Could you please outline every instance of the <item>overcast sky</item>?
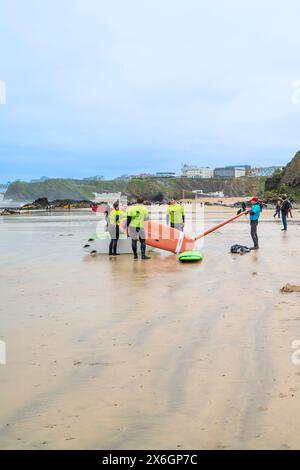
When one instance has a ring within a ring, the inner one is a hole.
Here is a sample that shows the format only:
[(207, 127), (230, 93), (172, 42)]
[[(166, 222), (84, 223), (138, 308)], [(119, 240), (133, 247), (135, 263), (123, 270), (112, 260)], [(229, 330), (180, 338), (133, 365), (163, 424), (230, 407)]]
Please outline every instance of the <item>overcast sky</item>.
[(269, 165), (286, 163), (299, 148), (300, 124), (300, 94), (297, 89), (300, 78), (300, 1), (254, 0), (249, 1), (229, 0), (0, 0), (0, 79), (6, 82), (6, 105), (0, 105), (0, 182), (42, 176), (83, 177), (100, 174), (110, 177), (125, 173), (179, 170), (182, 162), (214, 167), (229, 164)]

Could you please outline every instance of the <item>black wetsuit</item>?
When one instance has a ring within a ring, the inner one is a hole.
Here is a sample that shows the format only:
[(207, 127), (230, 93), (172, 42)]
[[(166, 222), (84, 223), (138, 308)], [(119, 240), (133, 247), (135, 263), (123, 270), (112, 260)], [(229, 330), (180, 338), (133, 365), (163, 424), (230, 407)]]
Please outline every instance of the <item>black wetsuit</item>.
[(120, 216), (116, 215), (114, 222), (116, 222), (113, 224), (109, 223), (108, 228), (108, 229), (111, 239), (109, 247), (109, 255), (115, 255), (117, 254), (117, 250), (118, 242), (120, 234), (120, 226), (119, 228)]
[(143, 227), (134, 227), (130, 226), (130, 225), (132, 218), (131, 216), (127, 216), (127, 227), (129, 227), (129, 234), (132, 240), (132, 250), (135, 257), (137, 257), (137, 244), (138, 240), (140, 241), (141, 245), (141, 250), (142, 258), (145, 258), (146, 254), (146, 238), (145, 231)]

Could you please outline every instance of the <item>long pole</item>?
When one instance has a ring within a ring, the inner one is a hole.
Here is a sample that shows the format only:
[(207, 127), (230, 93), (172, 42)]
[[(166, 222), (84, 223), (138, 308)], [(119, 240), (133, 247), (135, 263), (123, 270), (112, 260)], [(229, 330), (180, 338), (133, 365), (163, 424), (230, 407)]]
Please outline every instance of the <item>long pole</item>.
[(195, 237), (195, 241), (196, 241), (202, 238), (220, 228), (235, 220), (244, 215), (247, 215), (250, 211), (251, 210), (247, 210), (221, 223), (216, 226), (209, 229), (203, 233)]

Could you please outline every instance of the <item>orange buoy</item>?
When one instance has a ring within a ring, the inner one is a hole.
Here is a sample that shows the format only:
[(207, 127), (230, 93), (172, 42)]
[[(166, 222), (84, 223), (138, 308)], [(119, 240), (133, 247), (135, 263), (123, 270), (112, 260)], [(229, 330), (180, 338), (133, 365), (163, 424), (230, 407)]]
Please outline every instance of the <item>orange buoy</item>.
[(176, 253), (181, 253), (185, 251), (193, 250), (195, 246), (195, 240), (188, 235), (176, 229), (166, 225), (150, 220), (144, 222), (144, 227), (146, 235), (146, 242), (149, 246), (171, 252)]

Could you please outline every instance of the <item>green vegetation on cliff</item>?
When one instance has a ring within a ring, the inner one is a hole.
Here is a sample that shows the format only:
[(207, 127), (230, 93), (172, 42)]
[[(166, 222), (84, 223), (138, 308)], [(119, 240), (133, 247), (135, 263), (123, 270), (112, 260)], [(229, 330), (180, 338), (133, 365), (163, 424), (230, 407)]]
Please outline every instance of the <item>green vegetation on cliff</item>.
[(298, 151), (293, 158), (286, 166), (282, 171), (277, 172), (271, 177), (266, 180), (265, 187), (266, 194), (269, 196), (281, 194), (285, 193), (290, 198), (295, 201), (300, 201), (300, 151)]
[(206, 192), (222, 191), (227, 196), (249, 196), (256, 194), (263, 196), (264, 188), (264, 178), (250, 178), (246, 177), (231, 180), (211, 179), (173, 178), (156, 178), (134, 179), (127, 181), (119, 180), (99, 181), (68, 179), (50, 179), (46, 181), (33, 183), (21, 182), (14, 182), (10, 184), (5, 194), (5, 199), (10, 199), (17, 202), (30, 202), (39, 198), (46, 197), (50, 200), (61, 199), (71, 199), (76, 200), (89, 199), (93, 199), (94, 193), (111, 192), (121, 192), (126, 195), (131, 199), (141, 195), (147, 200), (158, 201), (172, 197), (180, 198), (185, 197), (193, 197), (192, 191), (197, 190), (202, 190)]
[(5, 194), (4, 199), (9, 199), (20, 202), (21, 201), (32, 201), (41, 197), (46, 197), (50, 200), (61, 199), (72, 199), (76, 200), (89, 199), (93, 198), (93, 192), (114, 192), (121, 191), (125, 188), (123, 183), (123, 188), (119, 180), (117, 185), (115, 181), (91, 181), (71, 179), (50, 179), (43, 182), (30, 183), (17, 181), (10, 184)]

